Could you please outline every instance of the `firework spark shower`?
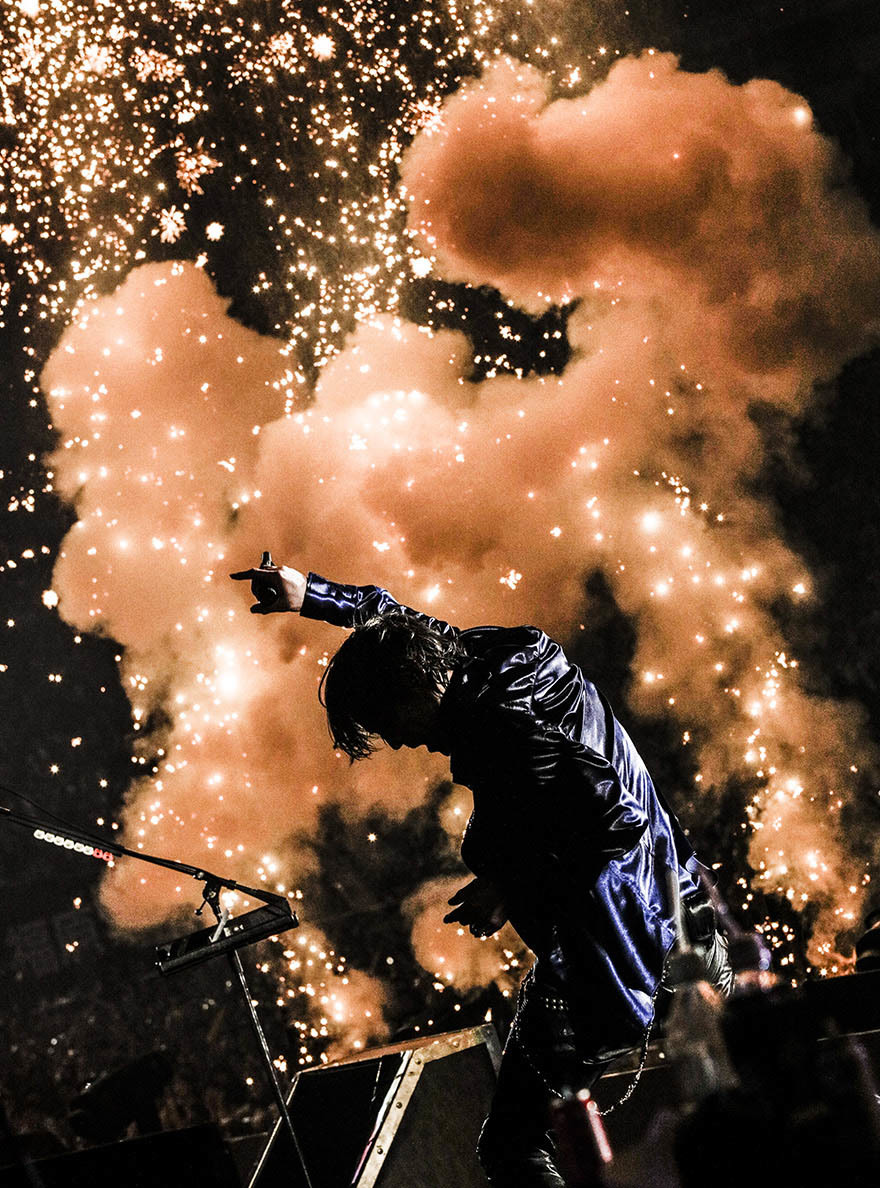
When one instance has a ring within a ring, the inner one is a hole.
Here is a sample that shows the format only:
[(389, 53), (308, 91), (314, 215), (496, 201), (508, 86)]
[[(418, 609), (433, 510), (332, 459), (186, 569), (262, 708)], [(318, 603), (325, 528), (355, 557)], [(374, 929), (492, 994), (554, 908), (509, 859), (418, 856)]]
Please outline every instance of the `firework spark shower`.
[[(123, 677), (139, 722), (161, 706), (168, 726), (146, 739), (142, 762), (156, 756), (157, 775), (135, 781), (123, 819), (127, 841), (197, 861), (220, 853), (233, 872), (291, 886), (311, 858), (284, 840), (330, 798), (344, 798), (358, 812), (378, 800), (402, 812), (443, 774), (418, 754), (381, 756), (352, 770), (332, 753), (316, 700), (316, 686), (337, 632), (296, 618), (256, 621), (224, 576), (271, 547), (277, 557), (343, 580), (384, 584), (405, 601), (461, 624), (531, 621), (569, 638), (582, 620), (584, 574), (600, 567), (640, 629), (635, 668), (638, 708), (672, 714), (697, 755), (699, 796), (739, 771), (760, 785), (742, 827), (752, 832), (751, 859), (762, 885), (823, 909), (814, 938), (814, 960), (832, 960), (835, 935), (857, 909), (868, 869), (840, 838), (836, 820), (853, 766), (868, 756), (855, 710), (808, 696), (768, 607), (777, 600), (810, 597), (810, 575), (780, 539), (771, 509), (751, 492), (762, 446), (748, 409), (759, 400), (793, 415), (809, 401), (812, 387), (870, 344), (880, 279), (880, 242), (859, 202), (840, 182), (840, 163), (799, 97), (768, 81), (734, 87), (718, 73), (687, 74), (667, 55), (623, 59), (587, 95), (550, 101), (547, 80), (533, 67), (504, 58), (459, 89), (429, 121), (402, 161), (402, 185), (417, 259), (445, 280), (496, 286), (511, 303), (538, 313), (555, 301), (576, 305), (567, 325), (573, 357), (560, 377), (504, 375), (503, 359), (476, 383), (467, 338), (418, 326), (372, 305), (305, 398), (290, 342), (257, 336), (229, 317), (202, 269), (185, 262), (139, 267), (113, 295), (83, 303), (41, 376), (63, 439), (50, 464), (60, 491), (76, 502), (79, 520), (66, 539), (53, 582), (63, 616), (82, 630), (103, 629), (124, 644)], [(137, 926), (163, 919), (180, 905), (175, 883), (121, 864), (105, 885), (106, 902), (122, 925)], [(421, 960), (445, 958), (442, 938), (415, 912)]]

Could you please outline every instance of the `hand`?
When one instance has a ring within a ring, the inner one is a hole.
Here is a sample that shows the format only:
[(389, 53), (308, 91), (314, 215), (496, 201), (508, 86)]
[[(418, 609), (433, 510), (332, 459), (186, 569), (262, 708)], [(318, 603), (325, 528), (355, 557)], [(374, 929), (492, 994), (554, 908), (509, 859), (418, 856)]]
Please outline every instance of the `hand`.
[(466, 926), (474, 936), (483, 937), (490, 936), (499, 930), (507, 920), (507, 915), (500, 889), (490, 880), (479, 876), (457, 891), (447, 902), (460, 905), (444, 917), (444, 923), (458, 923)]
[(252, 592), (257, 601), (250, 609), (251, 613), (262, 614), (301, 610), (306, 588), (306, 576), (292, 567), (269, 564), (262, 564), (258, 567), (230, 574), (231, 579), (238, 581), (250, 580)]

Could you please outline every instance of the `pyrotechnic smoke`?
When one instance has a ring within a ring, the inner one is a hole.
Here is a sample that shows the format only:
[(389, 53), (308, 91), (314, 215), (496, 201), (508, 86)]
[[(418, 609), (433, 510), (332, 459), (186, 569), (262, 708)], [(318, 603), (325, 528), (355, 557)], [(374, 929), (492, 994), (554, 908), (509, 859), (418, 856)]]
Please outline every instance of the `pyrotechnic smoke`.
[[(261, 425), (283, 410), (288, 360), (275, 342), (246, 330), (229, 318), (204, 274), (190, 265), (148, 265), (132, 274), (113, 296), (88, 306), (64, 337), (43, 375), (67, 438), (52, 462), (58, 488), (75, 500), (79, 517), (62, 550), (55, 576), (64, 615), (81, 629), (106, 630), (126, 647), (121, 669), (138, 729), (160, 706), (172, 723), (158, 738), (152, 731), (138, 762), (146, 766), (158, 748), (159, 777), (137, 784), (126, 835), (138, 846), (202, 863), (219, 862), (273, 881), (281, 877), (276, 850), (290, 833), (309, 827), (328, 781), (338, 796), (350, 783), (349, 764), (334, 756), (315, 692), (328, 639), (294, 615), (261, 632), (226, 575), (233, 555), (251, 556), (267, 530), (258, 514), (243, 537), (239, 522), (249, 506), (263, 506), (254, 478)], [(191, 898), (191, 888), (175, 877), (123, 862), (106, 887), (107, 903), (123, 926), (142, 926), (169, 914), (177, 897)], [(427, 779), (414, 755), (400, 767), (383, 758), (355, 771), (362, 804), (398, 797), (398, 781), (420, 798)], [(288, 525), (298, 524), (310, 484), (290, 470), (281, 497)]]
[[(760, 439), (748, 411), (758, 400), (790, 413), (804, 408), (815, 385), (876, 339), (880, 244), (862, 203), (841, 182), (844, 171), (832, 145), (812, 128), (810, 111), (799, 97), (765, 79), (734, 87), (717, 71), (696, 75), (680, 71), (673, 56), (650, 53), (621, 61), (586, 97), (549, 102), (547, 80), (531, 67), (504, 60), (448, 101), (437, 124), (414, 143), (402, 168), (412, 224), (446, 278), (496, 286), (514, 302), (537, 311), (551, 301), (581, 301), (569, 325), (578, 358), (542, 402), (539, 433), (516, 431), (500, 452), (521, 490), (505, 493), (545, 504), (536, 520), (508, 512), (512, 538), (540, 539), (540, 520), (569, 547), (553, 563), (548, 545), (514, 568), (566, 591), (563, 575), (597, 562), (612, 576), (618, 602), (639, 619), (640, 706), (656, 712), (666, 702), (700, 744), (700, 782), (707, 788), (732, 773), (752, 770), (766, 785), (749, 807), (753, 837), (750, 856), (765, 885), (800, 903), (818, 897), (828, 909), (814, 935), (813, 957), (827, 961), (841, 920), (850, 920), (865, 876), (835, 826), (853, 760), (866, 754), (857, 712), (804, 694), (767, 608), (776, 599), (809, 595), (809, 578), (781, 541), (770, 509), (749, 492), (761, 462)], [(501, 381), (479, 398), (525, 403)], [(571, 628), (572, 602), (557, 597), (555, 607)]]
[(332, 1037), (331, 1043), (322, 1054), (322, 1059), (331, 1060), (350, 1055), (351, 1049), (360, 1050), (371, 1040), (381, 1038), (385, 1031), (382, 1009), (385, 997), (381, 983), (361, 971), (347, 969), (317, 928), (310, 926), (287, 936), (287, 947), (282, 950), (283, 961), (276, 964), (279, 994), (282, 1000), (305, 994), (311, 1003), (310, 1020), (296, 1025), (303, 1034), (298, 1060), (301, 1065), (313, 1062), (309, 1039)]
[[(516, 956), (523, 948), (519, 939), (508, 923), (495, 937), (476, 942), (466, 928), (443, 924), (443, 918), (450, 910), (448, 899), (461, 885), (461, 878), (437, 878), (426, 883), (403, 906), (412, 923), (412, 944), (417, 959), (424, 968), (432, 973), (438, 983), (456, 987), (460, 992), (482, 987), (496, 979), (504, 983), (503, 989), (509, 993), (519, 979), (522, 969)], [(499, 945), (503, 959), (499, 970)], [(500, 977), (504, 973), (510, 974), (507, 978)]]
[[(441, 772), (420, 753), (381, 755), (353, 768), (333, 755), (315, 695), (324, 657), (343, 638), (337, 630), (294, 617), (250, 618), (246, 594), (223, 579), (270, 547), (277, 559), (345, 581), (384, 584), (403, 600), (459, 623), (532, 621), (563, 637), (578, 628), (584, 572), (604, 567), (621, 605), (639, 619), (640, 707), (674, 712), (700, 750), (703, 789), (735, 771), (757, 773), (766, 785), (753, 804), (753, 859), (768, 889), (780, 887), (797, 903), (828, 896), (815, 953), (828, 953), (838, 927), (856, 908), (864, 874), (837, 837), (835, 822), (857, 746), (852, 711), (805, 696), (767, 608), (775, 598), (809, 596), (809, 576), (779, 538), (771, 510), (748, 493), (761, 447), (747, 409), (758, 398), (795, 413), (812, 388), (868, 343), (880, 272), (880, 245), (858, 201), (839, 185), (838, 163), (802, 101), (770, 82), (734, 87), (717, 74), (686, 75), (666, 56), (621, 61), (585, 99), (548, 102), (538, 73), (504, 62), (449, 100), (436, 127), (418, 137), (403, 168), (412, 219), (445, 276), (499, 286), (512, 301), (536, 309), (562, 299), (581, 301), (569, 324), (576, 356), (560, 379), (500, 377), (471, 384), (468, 347), (461, 334), (432, 334), (388, 316), (363, 324), (321, 374), (313, 404), (283, 416), (295, 367), (286, 350), (237, 326), (193, 266), (154, 266), (134, 272), (116, 294), (87, 306), (66, 334), (42, 376), (65, 440), (52, 462), (61, 491), (76, 499), (80, 520), (68, 536), (55, 579), (62, 614), (83, 629), (104, 629), (124, 645), (123, 674), (139, 721), (160, 705), (169, 716), (155, 777), (135, 782), (124, 820), (127, 841), (208, 865), (213, 855), (233, 875), (292, 887), (308, 858), (289, 841), (326, 798), (407, 808)], [(126, 927), (152, 923), (170, 914), (189, 890), (124, 862), (105, 883), (106, 904)]]

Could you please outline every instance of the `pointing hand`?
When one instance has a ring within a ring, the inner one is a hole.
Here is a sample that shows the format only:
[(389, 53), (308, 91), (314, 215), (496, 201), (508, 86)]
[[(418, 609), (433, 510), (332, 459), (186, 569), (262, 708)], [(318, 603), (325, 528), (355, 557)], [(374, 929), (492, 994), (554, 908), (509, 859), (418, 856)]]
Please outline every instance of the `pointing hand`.
[(238, 581), (249, 580), (251, 584), (251, 590), (257, 602), (250, 607), (251, 613), (262, 614), (300, 610), (303, 602), (306, 586), (306, 576), (292, 567), (275, 565), (269, 552), (264, 552), (259, 566), (230, 574), (231, 579)]

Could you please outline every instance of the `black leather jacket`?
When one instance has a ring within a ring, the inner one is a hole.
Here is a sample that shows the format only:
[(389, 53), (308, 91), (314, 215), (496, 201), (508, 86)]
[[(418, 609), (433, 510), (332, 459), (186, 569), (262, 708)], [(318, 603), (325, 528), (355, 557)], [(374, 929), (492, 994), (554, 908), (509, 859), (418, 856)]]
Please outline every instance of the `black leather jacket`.
[(677, 821), (659, 797), (637, 749), (599, 691), (565, 655), (561, 647), (536, 627), (480, 627), (463, 631), (401, 605), (383, 588), (339, 585), (309, 573), (302, 614), (344, 627), (354, 627), (376, 614), (400, 611), (420, 617), (442, 632), (455, 635), (468, 657), (454, 673), (441, 703), (451, 741), (452, 778), (473, 791), (474, 809), (462, 842), (462, 859), (475, 874), (491, 877), (502, 889), (511, 922), (536, 955), (545, 979), (566, 996), (580, 1019), (581, 1045), (601, 1057), (638, 1045), (653, 1019), (655, 996), (676, 931), (666, 883), (668, 869), (676, 869), (683, 895), (698, 889), (696, 858)]

